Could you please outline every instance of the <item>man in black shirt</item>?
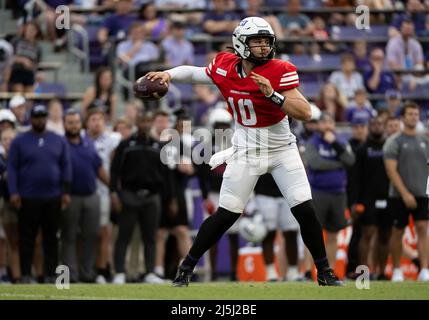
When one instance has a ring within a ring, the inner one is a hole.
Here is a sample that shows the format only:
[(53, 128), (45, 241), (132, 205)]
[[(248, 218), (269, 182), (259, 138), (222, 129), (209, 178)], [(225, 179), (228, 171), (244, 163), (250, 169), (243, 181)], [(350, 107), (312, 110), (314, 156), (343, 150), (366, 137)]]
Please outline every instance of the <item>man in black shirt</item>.
[(170, 204), (169, 209), (175, 211), (175, 193), (167, 166), (162, 163), (160, 153), (160, 143), (152, 138), (149, 134), (153, 121), (153, 114), (148, 112), (139, 116), (137, 122), (138, 132), (122, 142), (115, 151), (111, 167), (111, 197), (113, 209), (117, 212), (121, 211), (118, 222), (119, 231), (115, 247), (114, 258), (116, 274), (113, 282), (119, 284), (125, 283), (125, 269), (124, 265), (127, 248), (130, 241), (135, 224), (139, 222), (144, 249), (146, 273), (143, 281), (151, 283), (160, 283), (164, 281), (156, 276), (154, 272), (156, 249), (156, 231), (159, 225), (160, 213), (160, 201), (161, 195), (166, 197)]
[[(359, 243), (359, 265), (368, 265), (370, 258), (370, 253), (374, 252), (374, 269), (378, 270), (378, 280), (385, 280), (384, 272), (389, 251), (389, 243), (392, 225), (393, 221), (387, 209), (387, 204), (389, 184), (389, 180), (384, 166), (383, 155), (383, 147), (385, 140), (384, 134), (385, 126), (383, 121), (379, 116), (370, 121), (370, 133), (368, 138), (364, 144), (357, 150), (356, 171), (357, 180), (356, 181), (357, 197), (356, 206), (360, 204), (363, 211), (357, 220), (361, 226), (361, 235)], [(374, 236), (376, 236), (374, 251), (370, 248), (371, 242)]]

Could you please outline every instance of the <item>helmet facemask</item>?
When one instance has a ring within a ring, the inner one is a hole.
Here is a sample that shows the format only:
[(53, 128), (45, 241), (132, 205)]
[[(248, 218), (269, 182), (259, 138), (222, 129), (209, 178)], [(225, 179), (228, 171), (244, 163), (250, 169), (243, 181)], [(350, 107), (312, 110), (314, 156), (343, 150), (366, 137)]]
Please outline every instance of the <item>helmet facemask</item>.
[[(249, 52), (248, 57), (244, 60), (247, 60), (257, 65), (262, 65), (274, 58), (275, 52), (275, 46), (274, 48), (275, 40), (275, 36), (271, 35), (255, 35), (253, 36), (247, 37), (245, 45), (246, 45), (246, 51), (248, 51)], [(270, 43), (269, 48), (270, 48), (270, 52), (267, 56), (258, 58), (251, 52), (251, 48), (259, 47), (263, 47), (261, 46), (255, 46), (249, 47), (249, 43), (252, 38), (256, 38), (257, 37), (266, 37), (269, 39)]]

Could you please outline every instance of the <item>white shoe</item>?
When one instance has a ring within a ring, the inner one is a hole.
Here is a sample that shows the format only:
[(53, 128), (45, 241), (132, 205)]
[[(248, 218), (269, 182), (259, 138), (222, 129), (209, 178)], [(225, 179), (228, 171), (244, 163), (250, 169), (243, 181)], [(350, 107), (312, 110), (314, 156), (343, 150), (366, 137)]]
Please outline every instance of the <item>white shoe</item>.
[(98, 284), (106, 284), (107, 282), (104, 276), (102, 275), (97, 275), (95, 282)]
[(393, 273), (391, 281), (394, 282), (403, 282), (404, 280), (404, 276), (402, 270), (399, 268), (395, 268), (394, 270), (393, 268)]
[(429, 269), (427, 268), (422, 268), (418, 276), (418, 281), (425, 281), (423, 282), (429, 281)]
[(145, 283), (158, 284), (162, 284), (166, 281), (156, 275), (155, 273), (149, 273), (144, 277), (144, 281)]
[(125, 273), (117, 273), (114, 277), (112, 284), (113, 282), (113, 284), (122, 285), (126, 283), (126, 278)]
[(289, 267), (287, 273), (286, 280), (289, 281), (299, 281), (301, 278), (300, 274), (297, 267), (295, 266), (293, 267)]
[(272, 281), (270, 282), (277, 281), (278, 281), (278, 277), (274, 264), (271, 264), (266, 266), (266, 275), (267, 281)]

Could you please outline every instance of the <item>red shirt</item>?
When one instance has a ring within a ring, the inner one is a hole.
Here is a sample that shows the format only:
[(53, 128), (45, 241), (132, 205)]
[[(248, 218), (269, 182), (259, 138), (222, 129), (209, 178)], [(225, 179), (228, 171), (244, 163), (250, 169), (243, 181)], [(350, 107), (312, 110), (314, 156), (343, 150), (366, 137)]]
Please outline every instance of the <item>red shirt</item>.
[[(241, 60), (241, 58), (232, 53), (220, 52), (206, 68), (207, 75), (212, 79), (214, 84), (218, 87), (228, 104), (228, 110), (239, 124), (248, 127), (265, 127), (273, 125), (281, 121), (286, 115), (277, 104), (266, 98), (257, 85), (248, 75), (244, 78), (239, 77), (236, 67)], [(280, 92), (286, 91), (295, 88), (299, 86), (299, 80), (296, 67), (292, 64), (288, 62), (276, 59), (273, 59), (262, 65), (255, 67), (252, 71), (268, 79), (275, 91)]]

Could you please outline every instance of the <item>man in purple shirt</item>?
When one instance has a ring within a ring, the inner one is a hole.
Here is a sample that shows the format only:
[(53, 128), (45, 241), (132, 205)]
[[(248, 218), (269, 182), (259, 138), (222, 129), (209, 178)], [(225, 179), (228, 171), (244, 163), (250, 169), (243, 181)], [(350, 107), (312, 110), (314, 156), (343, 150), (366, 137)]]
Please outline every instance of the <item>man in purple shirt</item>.
[(44, 267), (45, 282), (50, 283), (56, 282), (55, 270), (58, 262), (58, 243), (57, 234), (61, 209), (67, 207), (70, 202), (71, 167), (69, 149), (64, 138), (52, 132), (46, 130), (46, 126), (48, 111), (44, 105), (35, 105), (31, 111), (31, 130), (20, 135), (12, 142), (7, 165), (8, 175), (8, 185), (10, 193), (10, 201), (13, 206), (20, 210), (19, 219), (19, 233), (20, 259), (23, 283), (32, 283), (31, 268), (34, 252), (34, 245), (37, 232), (40, 226), (43, 235)]
[(374, 48), (371, 50), (370, 57), (371, 69), (364, 73), (364, 79), (365, 85), (369, 93), (380, 94), (385, 94), (386, 91), (396, 89), (396, 80), (393, 73), (389, 71), (384, 70), (385, 62), (384, 55), (384, 51), (380, 48)]
[(98, 32), (97, 37), (100, 44), (104, 47), (108, 43), (109, 37), (113, 37), (117, 40), (121, 40), (125, 39), (129, 28), (133, 22), (137, 20), (137, 16), (133, 15), (131, 12), (133, 8), (133, 0), (117, 0), (115, 3), (115, 13), (107, 17), (103, 23), (102, 28)]
[[(66, 113), (64, 120), (65, 135), (70, 149), (71, 163), (73, 176), (71, 184), (71, 201), (69, 207), (65, 210), (62, 221), (62, 262), (70, 268), (70, 272), (71, 282), (94, 282), (95, 278), (95, 273), (96, 247), (100, 222), (100, 200), (96, 190), (96, 182), (97, 176), (104, 184), (109, 185), (109, 180), (108, 175), (102, 165), (102, 161), (97, 152), (92, 141), (88, 138), (81, 135), (82, 121), (79, 112), (74, 109), (69, 109)], [(79, 259), (76, 256), (77, 237), (80, 230), (81, 247)], [(79, 260), (79, 265), (77, 267), (77, 260)]]

